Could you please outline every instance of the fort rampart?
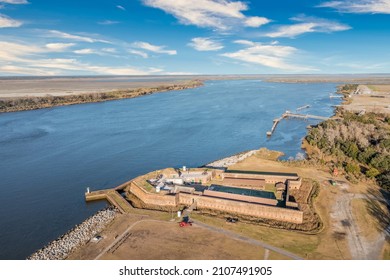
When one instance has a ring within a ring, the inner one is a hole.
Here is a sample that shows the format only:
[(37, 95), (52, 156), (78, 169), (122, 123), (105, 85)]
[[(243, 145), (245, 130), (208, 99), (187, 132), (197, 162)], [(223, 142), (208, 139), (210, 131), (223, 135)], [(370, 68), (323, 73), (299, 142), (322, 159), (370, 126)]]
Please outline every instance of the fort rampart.
[(258, 204), (258, 203), (243, 202), (232, 200), (206, 196), (202, 195), (196, 195), (181, 193), (175, 195), (171, 195), (160, 193), (153, 194), (148, 192), (138, 185), (136, 182), (132, 181), (127, 189), (130, 192), (147, 205), (155, 206), (176, 207), (181, 205), (190, 206), (196, 202), (196, 209), (207, 209), (247, 216), (269, 219), (299, 224), (303, 222), (303, 212), (298, 210), (294, 210)]

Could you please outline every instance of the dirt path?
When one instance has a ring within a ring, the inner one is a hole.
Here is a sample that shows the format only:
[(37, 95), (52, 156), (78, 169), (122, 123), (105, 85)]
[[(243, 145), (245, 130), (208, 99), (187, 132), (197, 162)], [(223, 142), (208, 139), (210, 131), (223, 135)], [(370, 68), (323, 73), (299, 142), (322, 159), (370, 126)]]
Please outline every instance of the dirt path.
[(352, 210), (352, 199), (375, 199), (377, 198), (363, 194), (343, 193), (339, 195), (332, 208), (331, 216), (334, 221), (333, 225), (334, 227), (334, 231), (340, 233), (345, 233), (352, 258), (356, 260), (364, 260), (377, 259), (379, 258), (386, 239), (386, 231), (381, 231), (375, 241), (370, 242), (363, 237), (354, 217)]
[(194, 220), (194, 225), (202, 227), (207, 229), (211, 231), (217, 232), (225, 235), (231, 238), (242, 241), (247, 242), (254, 245), (263, 247), (263, 248), (276, 252), (280, 254), (296, 260), (303, 260), (303, 258), (299, 256), (287, 251), (271, 245), (265, 243), (257, 240), (240, 235), (233, 232), (216, 227), (200, 222), (196, 220), (195, 222)]
[[(248, 243), (253, 245), (260, 246), (266, 249), (264, 258), (268, 259), (269, 255), (269, 251), (273, 251), (275, 252), (293, 259), (301, 260), (302, 258), (292, 253), (259, 241), (257, 240), (242, 236), (233, 232), (199, 222), (200, 221), (194, 221), (194, 226), (198, 226), (205, 229), (222, 234), (228, 237)], [(110, 244), (99, 253), (94, 259), (96, 260), (102, 258), (106, 254), (116, 248), (121, 246), (127, 238), (132, 230), (138, 225), (145, 222), (171, 223), (171, 222), (164, 221), (146, 218), (141, 220), (140, 220), (133, 223), (119, 236)]]

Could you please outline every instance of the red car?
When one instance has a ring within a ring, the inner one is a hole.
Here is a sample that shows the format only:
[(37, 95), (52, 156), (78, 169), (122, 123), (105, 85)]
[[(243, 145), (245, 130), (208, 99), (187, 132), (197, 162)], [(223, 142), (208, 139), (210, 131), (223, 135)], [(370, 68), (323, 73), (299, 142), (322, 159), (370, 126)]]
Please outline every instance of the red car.
[(187, 222), (183, 221), (179, 223), (180, 228), (181, 227), (192, 226), (192, 222)]

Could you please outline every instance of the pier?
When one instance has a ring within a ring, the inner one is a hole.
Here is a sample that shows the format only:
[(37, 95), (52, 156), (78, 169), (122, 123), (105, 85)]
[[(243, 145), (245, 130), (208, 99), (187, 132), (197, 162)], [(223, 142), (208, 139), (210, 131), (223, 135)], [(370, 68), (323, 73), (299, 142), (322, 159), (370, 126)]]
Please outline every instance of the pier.
[(86, 201), (107, 200), (110, 204), (114, 206), (122, 213), (131, 213), (133, 209), (133, 208), (126, 199), (119, 194), (118, 190), (124, 190), (122, 189), (124, 188), (121, 189), (122, 185), (114, 189), (102, 190), (101, 190), (89, 192), (88, 191), (85, 193), (85, 197)]
[(299, 111), (310, 107), (310, 105), (304, 105), (304, 106), (297, 108), (296, 111)]
[(326, 117), (308, 114), (304, 114), (292, 113), (289, 111), (284, 112), (281, 117), (273, 120), (273, 125), (270, 131), (267, 132), (267, 136), (272, 136), (272, 135), (278, 124), (282, 119), (291, 118), (310, 119), (323, 120), (327, 120), (330, 118)]

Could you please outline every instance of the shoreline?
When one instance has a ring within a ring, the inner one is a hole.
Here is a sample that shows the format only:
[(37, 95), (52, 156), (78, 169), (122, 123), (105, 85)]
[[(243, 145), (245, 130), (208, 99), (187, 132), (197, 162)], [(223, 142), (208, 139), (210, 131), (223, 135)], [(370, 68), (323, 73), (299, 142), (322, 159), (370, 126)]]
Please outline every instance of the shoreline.
[(175, 84), (163, 85), (152, 87), (144, 87), (132, 89), (125, 89), (101, 92), (95, 91), (88, 93), (83, 93), (67, 95), (56, 95), (35, 96), (13, 97), (6, 97), (0, 98), (0, 113), (4, 113), (33, 110), (63, 106), (91, 103), (95, 103), (115, 100), (136, 98), (137, 97), (163, 92), (196, 88), (204, 85), (203, 81), (199, 80), (192, 80), (190, 81), (186, 81), (182, 84)]
[(98, 212), (91, 216), (81, 223), (75, 226), (67, 232), (53, 241), (44, 246), (43, 248), (39, 249), (26, 258), (28, 260), (65, 260), (73, 251), (89, 242), (92, 238), (106, 227), (119, 213), (115, 207), (110, 206), (98, 211)]

